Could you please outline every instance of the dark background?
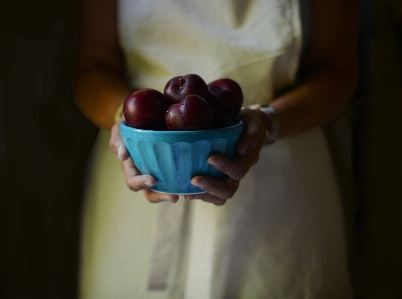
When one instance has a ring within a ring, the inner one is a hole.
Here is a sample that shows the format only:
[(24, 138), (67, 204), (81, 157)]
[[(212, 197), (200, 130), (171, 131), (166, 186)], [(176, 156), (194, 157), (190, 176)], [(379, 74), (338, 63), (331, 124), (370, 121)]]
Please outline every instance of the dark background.
[[(0, 5), (0, 299), (28, 298), (53, 299), (76, 298), (79, 257), (79, 239), (81, 208), (85, 183), (86, 164), (98, 130), (81, 114), (74, 101), (72, 79), (76, 49), (75, 0), (41, 0), (21, 1), (1, 0)], [(343, 194), (350, 249), (350, 263), (358, 298), (368, 299), (387, 298), (402, 298), (402, 162), (402, 20), (402, 2), (398, 0), (365, 1), (362, 36), (362, 84), (355, 100), (359, 104), (341, 118), (336, 118), (324, 127), (332, 146)]]
[(0, 11), (0, 171), (0, 299), (11, 299), (17, 298), (50, 299), (76, 298), (79, 249), (80, 212), (86, 161), (91, 146), (96, 134), (96, 129), (84, 118), (75, 105), (72, 91), (72, 78), (75, 55), (75, 1), (41, 1), (1, 1)]

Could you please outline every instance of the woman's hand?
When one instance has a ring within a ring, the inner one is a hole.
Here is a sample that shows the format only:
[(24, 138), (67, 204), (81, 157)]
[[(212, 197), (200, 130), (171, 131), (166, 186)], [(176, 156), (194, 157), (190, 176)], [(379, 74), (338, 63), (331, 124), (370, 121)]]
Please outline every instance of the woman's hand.
[(239, 186), (239, 182), (253, 165), (259, 160), (259, 153), (267, 137), (267, 124), (265, 119), (256, 111), (247, 108), (243, 108), (238, 116), (245, 124), (244, 132), (237, 143), (236, 149), (238, 156), (235, 160), (230, 160), (224, 157), (215, 155), (209, 157), (207, 161), (212, 166), (225, 174), (225, 178), (219, 180), (204, 176), (196, 176), (192, 178), (191, 183), (201, 189), (207, 191), (207, 193), (192, 195), (186, 195), (185, 198), (189, 200), (194, 199), (201, 199), (204, 201), (213, 203), (216, 205), (222, 205), (235, 194)]
[(166, 201), (177, 202), (180, 196), (177, 195), (167, 194), (151, 191), (153, 190), (148, 189), (153, 186), (157, 183), (157, 180), (153, 177), (149, 175), (143, 175), (139, 172), (134, 163), (130, 157), (128, 152), (125, 147), (120, 133), (120, 122), (116, 122), (113, 126), (111, 132), (111, 136), (109, 145), (112, 151), (121, 161), (125, 179), (127, 185), (129, 189), (136, 192), (142, 190), (144, 191), (146, 197), (150, 202), (154, 203), (162, 201)]
[[(224, 157), (215, 155), (208, 157), (208, 163), (225, 174), (224, 178), (220, 180), (204, 176), (197, 176), (192, 179), (191, 183), (208, 193), (192, 195), (186, 195), (185, 198), (189, 200), (194, 199), (198, 199), (218, 205), (223, 205), (227, 199), (231, 198), (237, 190), (239, 185), (239, 181), (258, 160), (259, 156), (259, 152), (266, 139), (266, 121), (262, 118), (260, 113), (247, 108), (241, 110), (238, 116), (245, 124), (245, 129), (237, 144), (236, 149), (238, 156), (235, 160), (230, 160)], [(162, 201), (178, 202), (179, 197), (178, 195), (160, 193), (148, 189), (156, 184), (156, 179), (149, 175), (141, 175), (129, 155), (124, 145), (120, 132), (120, 122), (116, 122), (111, 131), (110, 146), (111, 150), (121, 161), (126, 183), (130, 190), (137, 191), (143, 190), (147, 199), (154, 203)]]

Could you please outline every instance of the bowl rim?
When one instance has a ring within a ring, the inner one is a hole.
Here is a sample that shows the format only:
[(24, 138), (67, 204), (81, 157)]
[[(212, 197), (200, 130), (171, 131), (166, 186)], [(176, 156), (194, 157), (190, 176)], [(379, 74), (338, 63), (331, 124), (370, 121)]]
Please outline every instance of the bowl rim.
[(239, 119), (236, 119), (237, 123), (231, 126), (220, 128), (213, 129), (197, 130), (182, 130), (184, 131), (176, 130), (150, 130), (135, 128), (128, 125), (127, 124), (125, 120), (121, 121), (120, 126), (121, 127), (127, 130), (129, 130), (137, 132), (146, 132), (160, 134), (193, 134), (197, 133), (210, 132), (223, 131), (238, 127), (243, 126), (243, 121)]

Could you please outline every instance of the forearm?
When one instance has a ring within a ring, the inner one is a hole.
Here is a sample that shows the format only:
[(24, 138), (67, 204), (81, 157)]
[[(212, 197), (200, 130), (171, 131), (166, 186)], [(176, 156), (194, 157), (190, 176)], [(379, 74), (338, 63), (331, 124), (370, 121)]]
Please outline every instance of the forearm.
[(124, 58), (119, 47), (117, 25), (116, 0), (81, 0), (77, 1), (78, 9), (78, 49), (74, 85), (76, 100), (83, 113), (96, 125), (102, 128), (111, 129), (114, 123), (114, 116), (119, 105), (123, 102), (130, 92), (130, 88), (125, 79)]
[(111, 72), (98, 68), (81, 71), (77, 71), (75, 81), (75, 92), (77, 103), (85, 115), (96, 125), (102, 128), (111, 129), (114, 123), (114, 117), (118, 107), (125, 99), (131, 91), (130, 87), (128, 86), (120, 76), (115, 75)]
[(277, 112), (280, 122), (280, 128), (279, 137), (294, 135), (318, 126), (329, 120), (346, 107), (354, 93), (356, 87), (358, 71), (357, 65), (358, 57), (358, 50), (357, 46), (359, 22), (359, 1), (355, 0), (349, 1), (325, 0), (312, 0), (311, 9), (311, 17), (309, 41), (307, 52), (305, 68), (307, 75), (305, 80), (298, 86), (289, 92), (277, 98), (271, 105)]
[(280, 122), (280, 126), (279, 137), (284, 137), (294, 135), (308, 130), (318, 126), (328, 121), (347, 106), (354, 92), (357, 80), (357, 70), (353, 66), (346, 70), (339, 70), (331, 68), (325, 68), (316, 72), (295, 88), (279, 97), (270, 104), (277, 111)]

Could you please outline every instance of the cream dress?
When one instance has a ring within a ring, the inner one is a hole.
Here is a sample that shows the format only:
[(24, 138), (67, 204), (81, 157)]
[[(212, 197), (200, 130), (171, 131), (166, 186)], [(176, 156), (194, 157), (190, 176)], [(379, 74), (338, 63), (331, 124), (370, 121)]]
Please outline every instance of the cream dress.
[[(168, 202), (154, 204), (148, 203), (142, 192), (130, 192), (125, 184), (119, 161), (108, 149), (109, 133), (102, 131), (95, 147), (83, 219), (81, 285), (81, 299), (142, 299), (148, 298), (227, 299), (245, 298), (281, 299), (288, 298), (346, 299), (352, 297), (346, 261), (345, 240), (340, 200), (327, 143), (320, 128), (300, 135), (280, 140), (262, 149), (259, 161), (242, 180), (238, 192), (222, 208), (197, 200), (189, 202), (182, 198), (175, 204)], [(208, 82), (221, 77), (231, 77), (242, 85), (246, 105), (274, 100), (275, 93), (295, 83), (301, 49), (302, 36), (299, 0), (120, 0), (118, 10), (121, 45), (126, 56), (130, 80), (133, 86), (154, 88), (162, 91), (165, 84), (173, 76), (197, 73)]]

